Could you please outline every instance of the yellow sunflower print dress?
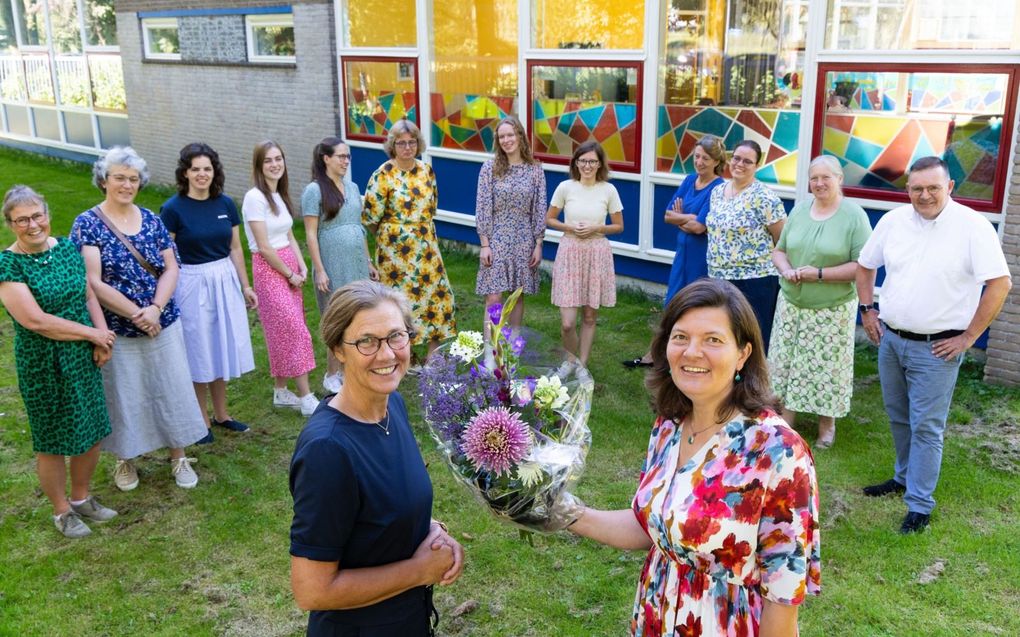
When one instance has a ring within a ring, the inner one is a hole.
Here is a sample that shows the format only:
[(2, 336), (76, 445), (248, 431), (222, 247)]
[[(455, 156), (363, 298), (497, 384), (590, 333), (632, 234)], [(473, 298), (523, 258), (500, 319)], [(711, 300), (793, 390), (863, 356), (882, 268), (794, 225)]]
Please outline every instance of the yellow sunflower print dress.
[(434, 222), (438, 199), (435, 174), (431, 166), (417, 159), (411, 170), (401, 170), (392, 159), (384, 163), (370, 176), (365, 193), (362, 220), (366, 226), (376, 226), (376, 265), (382, 283), (402, 291), (410, 301), (417, 325), (414, 343), (419, 344), (451, 337), (455, 335), (454, 297), (440, 252)]

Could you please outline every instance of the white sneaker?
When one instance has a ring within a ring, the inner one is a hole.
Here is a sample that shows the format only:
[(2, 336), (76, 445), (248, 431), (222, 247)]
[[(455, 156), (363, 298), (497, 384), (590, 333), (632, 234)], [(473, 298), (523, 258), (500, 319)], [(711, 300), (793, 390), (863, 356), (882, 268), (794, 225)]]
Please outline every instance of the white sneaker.
[(342, 374), (339, 372), (335, 374), (325, 374), (323, 381), (323, 386), (326, 391), (331, 394), (334, 394), (340, 391), (343, 381)]
[(138, 486), (139, 482), (137, 471), (133, 464), (130, 460), (117, 460), (114, 473), (114, 480), (117, 487), (122, 491), (129, 491), (134, 489)]
[(313, 393), (309, 393), (299, 399), (299, 407), (302, 415), (306, 417), (311, 416), (319, 405), (319, 401)]
[(277, 407), (289, 407), (297, 409), (301, 406), (301, 400), (292, 392), (286, 388), (274, 388), (273, 405)]
[(172, 468), (172, 474), (177, 485), (182, 488), (187, 489), (195, 487), (198, 483), (199, 478), (189, 463), (196, 462), (195, 458), (183, 457), (171, 460)]

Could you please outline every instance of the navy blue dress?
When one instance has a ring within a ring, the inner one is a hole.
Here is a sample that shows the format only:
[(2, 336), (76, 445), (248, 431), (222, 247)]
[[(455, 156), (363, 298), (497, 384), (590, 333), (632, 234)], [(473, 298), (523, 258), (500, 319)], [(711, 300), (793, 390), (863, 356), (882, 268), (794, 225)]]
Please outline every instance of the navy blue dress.
[[(294, 503), (290, 555), (318, 561), (338, 562), (341, 569), (379, 566), (410, 558), (430, 530), (433, 488), (408, 420), (403, 398), (396, 392), (388, 398), (389, 436), (376, 424), (356, 421), (328, 405), (325, 398), (299, 435), (290, 468), (290, 488)], [(356, 635), (360, 637), (428, 636), (432, 592), (424, 587), (417, 587), (370, 606), (355, 609), (310, 612), (308, 636)]]
[[(678, 229), (674, 260), (671, 269), (665, 301), (666, 305), (679, 290), (695, 280), (707, 276), (707, 233), (697, 234), (690, 234)], [(709, 185), (702, 189), (695, 188), (697, 173), (692, 173), (684, 179), (667, 206), (667, 210), (671, 209), (675, 200), (679, 198), (683, 203), (683, 213), (688, 214), (696, 214), (698, 223), (704, 224), (710, 208), (710, 195), (713, 189), (725, 181), (720, 177), (716, 177)]]

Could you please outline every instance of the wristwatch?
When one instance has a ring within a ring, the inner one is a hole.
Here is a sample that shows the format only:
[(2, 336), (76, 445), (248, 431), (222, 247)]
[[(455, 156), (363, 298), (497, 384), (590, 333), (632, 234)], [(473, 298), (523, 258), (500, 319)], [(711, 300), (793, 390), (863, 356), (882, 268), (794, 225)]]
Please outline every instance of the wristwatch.
[(870, 311), (878, 309), (877, 304), (873, 303), (869, 304), (860, 304), (858, 307), (859, 311), (862, 315)]

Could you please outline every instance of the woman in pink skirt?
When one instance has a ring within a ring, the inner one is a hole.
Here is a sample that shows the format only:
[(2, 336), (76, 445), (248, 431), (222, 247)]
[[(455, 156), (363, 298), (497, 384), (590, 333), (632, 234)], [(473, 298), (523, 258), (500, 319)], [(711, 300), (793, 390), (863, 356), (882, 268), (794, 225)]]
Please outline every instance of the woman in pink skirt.
[[(570, 164), (570, 179), (560, 183), (553, 194), (546, 219), (547, 227), (563, 231), (553, 268), (552, 303), (560, 308), (562, 345), (581, 365), (586, 366), (595, 336), (597, 313), (600, 306), (615, 306), (616, 292), (612, 249), (606, 236), (623, 232), (622, 204), (616, 188), (608, 182), (608, 168), (604, 150), (596, 141), (582, 143), (575, 151)], [(580, 338), (575, 328), (579, 307), (583, 310)], [(562, 209), (564, 220), (559, 220)]]
[[(289, 184), (283, 151), (274, 141), (264, 141), (255, 146), (253, 157), (253, 188), (246, 193), (242, 206), (245, 231), (252, 255), (253, 285), (258, 298), (258, 313), (264, 332), (274, 384), (274, 406), (298, 408), (304, 416), (311, 416), (319, 401), (310, 391), (308, 377), (315, 364), (311, 338), (304, 319), (302, 286), (307, 277), (307, 268), (292, 231), (291, 203), (288, 190)], [(296, 381), (297, 395), (288, 389), (287, 382), (292, 378)]]

